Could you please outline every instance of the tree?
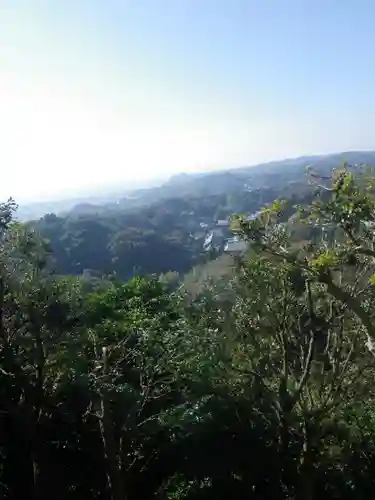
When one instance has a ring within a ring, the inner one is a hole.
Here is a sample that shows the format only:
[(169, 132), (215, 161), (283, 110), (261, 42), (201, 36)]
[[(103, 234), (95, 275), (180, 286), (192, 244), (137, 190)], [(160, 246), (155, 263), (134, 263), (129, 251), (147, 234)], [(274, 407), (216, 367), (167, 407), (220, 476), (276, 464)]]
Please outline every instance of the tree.
[(49, 419), (49, 400), (55, 391), (57, 382), (53, 350), (66, 341), (78, 318), (79, 309), (74, 287), (66, 281), (55, 279), (47, 279), (44, 271), (47, 258), (44, 242), (22, 225), (12, 221), (11, 206), (3, 207), (3, 229), (1, 245), (0, 304), (0, 340), (1, 372), (3, 391), (2, 405), (3, 427), (5, 431), (4, 441), (15, 439), (14, 449), (10, 448), (8, 458), (10, 464), (22, 464), (23, 483), (7, 468), (8, 473), (13, 476), (14, 495), (26, 495), (31, 498), (39, 498), (42, 485), (51, 471), (47, 459), (48, 453), (42, 438), (41, 426)]
[(321, 238), (316, 242), (310, 241), (301, 246), (295, 245), (289, 237), (287, 226), (278, 223), (283, 211), (284, 203), (276, 201), (271, 207), (265, 208), (259, 218), (250, 222), (238, 216), (234, 220), (234, 230), (252, 243), (257, 250), (280, 262), (287, 262), (311, 281), (318, 282), (324, 286), (329, 294), (347, 306), (360, 320), (366, 333), (368, 346), (372, 351), (375, 338), (375, 329), (373, 321), (373, 314), (369, 307), (374, 291), (371, 280), (374, 258), (372, 225), (375, 215), (375, 202), (372, 193), (373, 188), (371, 172), (362, 172), (355, 178), (346, 165), (342, 170), (334, 171), (330, 187), (318, 185), (319, 194), (310, 206), (299, 208), (301, 221), (319, 227)]
[[(237, 298), (234, 313), (238, 342), (233, 349), (235, 367), (243, 374), (261, 398), (266, 398), (272, 406), (279, 424), (278, 438), (282, 469), (281, 477), (286, 493), (296, 487), (300, 498), (315, 498), (314, 489), (316, 470), (327, 434), (324, 422), (333, 418), (350, 399), (369, 395), (367, 388), (362, 379), (373, 372), (373, 364), (363, 356), (358, 346), (361, 325), (336, 300), (328, 298), (321, 285), (299, 278), (292, 266), (254, 257), (244, 263), (237, 290)], [(300, 476), (299, 484), (295, 480)]]
[[(171, 439), (166, 423), (173, 413), (186, 406), (186, 381), (194, 355), (194, 349), (184, 327), (184, 322), (164, 286), (158, 281), (135, 278), (124, 285), (114, 283), (109, 290), (89, 294), (84, 305), (85, 317), (83, 331), (75, 345), (75, 354), (70, 351), (64, 370), (87, 384), (90, 400), (88, 415), (96, 420), (100, 431), (106, 463), (108, 489), (113, 500), (132, 498), (143, 489), (150, 492), (156, 478), (151, 475), (151, 465), (158, 461), (161, 435), (167, 440)], [(83, 356), (82, 365), (77, 373), (77, 359)], [(141, 484), (140, 479), (144, 476), (148, 477), (148, 484)]]

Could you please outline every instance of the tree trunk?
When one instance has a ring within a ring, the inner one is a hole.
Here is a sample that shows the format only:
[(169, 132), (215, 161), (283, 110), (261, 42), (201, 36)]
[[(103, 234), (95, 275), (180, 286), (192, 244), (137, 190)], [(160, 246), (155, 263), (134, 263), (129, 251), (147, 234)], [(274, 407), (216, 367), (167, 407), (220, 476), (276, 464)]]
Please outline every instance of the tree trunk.
[(291, 471), (289, 459), (289, 453), (290, 433), (288, 416), (283, 413), (280, 414), (281, 419), (279, 429), (279, 442), (280, 470), (280, 477), (284, 493), (285, 494), (290, 489), (291, 481)]
[(111, 500), (126, 500), (122, 475), (122, 471), (119, 448), (116, 443), (113, 421), (111, 412), (110, 401), (108, 397), (106, 386), (109, 382), (108, 377), (108, 367), (107, 348), (103, 348), (103, 361), (104, 389), (101, 395), (101, 416), (99, 420), (101, 434), (106, 462), (108, 488), (110, 492)]
[(314, 462), (312, 445), (311, 440), (311, 431), (309, 426), (309, 422), (306, 420), (304, 421), (303, 432), (304, 438), (302, 454), (301, 461), (301, 478), (303, 483), (301, 489), (301, 499), (306, 500), (314, 500)]
[(118, 453), (113, 430), (113, 424), (108, 403), (106, 400), (106, 396), (102, 396), (101, 406), (102, 414), (100, 420), (100, 427), (104, 451), (107, 464), (107, 480), (112, 500), (127, 500), (123, 489), (121, 467), (118, 458)]

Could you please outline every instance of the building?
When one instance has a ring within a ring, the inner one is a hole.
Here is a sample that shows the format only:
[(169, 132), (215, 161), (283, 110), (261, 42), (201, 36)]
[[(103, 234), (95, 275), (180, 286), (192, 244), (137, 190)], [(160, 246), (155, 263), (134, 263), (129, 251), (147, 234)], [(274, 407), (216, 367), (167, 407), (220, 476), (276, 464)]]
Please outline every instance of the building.
[(242, 241), (238, 236), (228, 239), (224, 247), (224, 252), (237, 254), (246, 251), (247, 247), (247, 242), (243, 240)]
[(203, 250), (207, 252), (213, 250), (217, 251), (221, 251), (223, 247), (224, 243), (224, 236), (222, 231), (220, 228), (216, 228), (211, 231), (208, 234), (205, 239), (203, 246)]
[(225, 219), (226, 220), (218, 220), (216, 224), (217, 226), (221, 227), (225, 227), (229, 226), (229, 220)]

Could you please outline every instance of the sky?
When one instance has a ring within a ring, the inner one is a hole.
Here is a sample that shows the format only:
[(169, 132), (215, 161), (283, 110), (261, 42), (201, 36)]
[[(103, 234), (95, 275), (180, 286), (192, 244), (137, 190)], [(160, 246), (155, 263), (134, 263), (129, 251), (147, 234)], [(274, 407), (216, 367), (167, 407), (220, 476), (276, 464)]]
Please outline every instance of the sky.
[(375, 111), (375, 32), (373, 28), (375, 2), (370, 0), (0, 0), (0, 200), (12, 196), (20, 201), (60, 198), (103, 186), (138, 183), (184, 171), (189, 172), (241, 166), (300, 155), (362, 149), (375, 149), (373, 126)]

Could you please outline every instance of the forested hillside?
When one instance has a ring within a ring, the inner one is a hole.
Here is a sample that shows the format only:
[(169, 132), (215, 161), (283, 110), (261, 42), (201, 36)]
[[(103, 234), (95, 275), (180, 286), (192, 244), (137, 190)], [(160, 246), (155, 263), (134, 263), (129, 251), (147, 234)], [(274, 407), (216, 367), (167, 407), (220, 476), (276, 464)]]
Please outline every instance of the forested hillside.
[(276, 196), (276, 190), (258, 190), (252, 193), (244, 190), (233, 194), (224, 193), (210, 196), (171, 198), (157, 202), (147, 206), (125, 210), (108, 210), (98, 214), (73, 215), (59, 217), (53, 214), (47, 215), (35, 223), (29, 224), (49, 241), (54, 255), (56, 271), (63, 274), (81, 274), (85, 272), (97, 276), (115, 273), (119, 279), (125, 280), (137, 274), (145, 275), (165, 273), (169, 271), (188, 272), (192, 266), (204, 260), (204, 243), (207, 236), (220, 219), (225, 219), (235, 212), (251, 213), (259, 210), (264, 203), (271, 202)]
[[(183, 289), (173, 291), (159, 280), (135, 276), (125, 282), (127, 270), (120, 279), (98, 280), (94, 290), (81, 278), (53, 272), (52, 259), (65, 265), (70, 273), (82, 273), (82, 259), (100, 260), (112, 229), (141, 227), (144, 232), (151, 231), (149, 220), (156, 220), (149, 246), (158, 256), (156, 243), (172, 245), (170, 239), (187, 220), (194, 202), (183, 205), (186, 218), (145, 210), (95, 219), (73, 219), (47, 216), (35, 227), (14, 221), (14, 203), (8, 202), (0, 206), (0, 496), (5, 499), (102, 499), (106, 500), (203, 499), (367, 499), (375, 496), (375, 395), (374, 391), (375, 293), (374, 239), (375, 207), (373, 171), (339, 169), (331, 177), (311, 176), (313, 198), (291, 211), (291, 201), (270, 203), (256, 218), (235, 217), (232, 230), (249, 244), (247, 252), (235, 261), (225, 281), (187, 295)], [(51, 254), (39, 235), (40, 223), (48, 229), (55, 255)], [(170, 229), (163, 243), (155, 233), (157, 225)], [(210, 204), (206, 214), (214, 214)]]
[[(49, 214), (30, 224), (49, 242), (53, 253), (55, 270), (60, 274), (85, 275), (88, 279), (112, 275), (123, 281), (135, 275), (151, 276), (175, 271), (182, 275), (189, 272), (193, 266), (199, 265), (223, 253), (226, 241), (230, 236), (228, 231), (216, 226), (235, 213), (242, 213), (251, 216), (278, 197), (288, 199), (288, 206), (284, 210), (284, 219), (289, 218), (293, 213), (295, 204), (310, 202), (314, 194), (306, 176), (306, 167), (310, 165), (319, 174), (326, 175), (345, 158), (358, 164), (371, 159), (375, 162), (375, 154), (354, 152), (320, 157), (307, 157), (270, 163), (249, 168), (236, 169), (208, 174), (175, 176), (163, 186), (137, 191), (115, 202), (103, 205), (79, 204), (66, 215)], [(211, 237), (212, 245), (204, 243)]]

